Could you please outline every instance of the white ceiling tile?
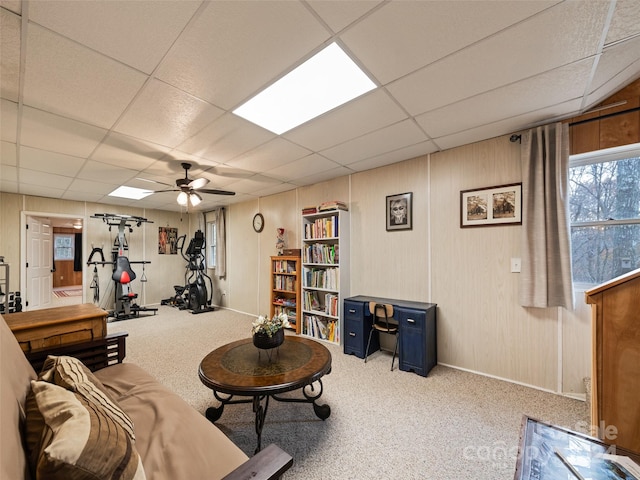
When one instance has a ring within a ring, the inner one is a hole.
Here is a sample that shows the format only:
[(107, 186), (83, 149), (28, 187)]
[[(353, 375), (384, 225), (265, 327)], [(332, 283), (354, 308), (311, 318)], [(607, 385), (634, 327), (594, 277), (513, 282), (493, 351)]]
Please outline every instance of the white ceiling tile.
[(20, 65), (21, 33), (21, 17), (10, 12), (0, 8), (0, 95), (4, 98), (17, 102), (19, 93)]
[(311, 154), (311, 151), (290, 142), (282, 138), (275, 138), (274, 140), (262, 145), (251, 151), (232, 160), (227, 162), (228, 165), (247, 170), (252, 170), (261, 173), (291, 162), (295, 160)]
[(134, 97), (147, 78), (144, 74), (44, 29), (36, 25), (30, 25), (28, 32), (27, 49), (29, 61), (25, 69), (24, 94), (24, 104), (102, 127), (110, 128)]
[(338, 2), (333, 0), (309, 0), (307, 2), (320, 16), (335, 33), (343, 29), (365, 14), (376, 6), (381, 4), (383, 0), (343, 0)]
[(0, 103), (0, 128), (1, 140), (16, 143), (17, 141), (17, 129), (18, 107), (17, 103), (12, 102), (8, 100), (2, 99)]
[(209, 3), (206, 9), (179, 39), (156, 74), (161, 79), (225, 109), (231, 109), (283, 74), (320, 44), (330, 38), (329, 33), (300, 2), (228, 2), (217, 1)]
[(297, 186), (289, 183), (282, 183), (277, 185), (260, 190), (255, 192), (256, 195), (261, 197), (281, 193), (295, 189)]
[(63, 1), (59, 2), (44, 1), (32, 2), (29, 9), (29, 19), (65, 36), (146, 73), (151, 73), (184, 28), (202, 2), (182, 0), (176, 1), (145, 1), (117, 2), (78, 1), (74, 2)]
[(97, 161), (113, 165), (126, 165), (130, 168), (143, 170), (168, 153), (170, 149), (166, 147), (116, 133), (110, 133), (92, 154), (91, 159)]
[(427, 141), (380, 155), (357, 162), (349, 164), (349, 168), (355, 171), (363, 171), (399, 162), (438, 151), (438, 147), (431, 141)]
[(0, 144), (0, 164), (10, 166), (17, 166), (17, 152), (16, 144), (14, 143), (2, 141)]
[[(640, 61), (637, 61), (616, 75), (588, 94), (582, 104), (582, 110), (588, 109), (598, 104), (605, 99), (610, 96), (612, 90), (620, 88), (622, 79), (635, 77), (640, 78), (636, 72), (640, 71)], [(631, 82), (623, 82), (623, 86)]]
[(306, 177), (334, 169), (338, 166), (335, 162), (317, 154), (313, 154), (280, 167), (275, 168), (268, 173), (269, 177), (274, 177), (286, 182), (296, 179)]
[(231, 113), (228, 113), (179, 146), (180, 150), (218, 162), (223, 163), (252, 149), (274, 138), (274, 134), (243, 119)]
[(13, 183), (17, 184), (18, 180), (18, 169), (13, 165), (1, 163), (0, 166), (0, 179), (2, 182)]
[(542, 123), (547, 123), (548, 120), (562, 115), (563, 112), (577, 112), (580, 105), (580, 99), (576, 99), (562, 104), (556, 105), (533, 112), (518, 116), (487, 124), (435, 139), (435, 141), (442, 150), (453, 148), (460, 145), (464, 145), (477, 142), (485, 139), (515, 133)]
[(407, 115), (389, 95), (381, 88), (354, 100), (341, 107), (330, 112), (283, 135), (287, 139), (316, 151), (322, 150), (407, 118)]
[(79, 157), (86, 157), (91, 153), (106, 134), (106, 130), (56, 115), (27, 107), (23, 107), (21, 138), (22, 144), (45, 150), (53, 151)]
[(83, 193), (93, 193), (100, 196), (107, 195), (120, 185), (119, 182), (114, 182), (110, 183), (107, 181), (96, 181), (80, 179), (75, 179), (68, 187), (68, 192)]
[(15, 181), (5, 181), (2, 176), (2, 170), (6, 167), (0, 167), (0, 192), (13, 193), (19, 193), (19, 189), (17, 180)]
[(67, 190), (62, 194), (61, 198), (68, 200), (88, 202), (103, 203), (102, 201), (104, 196), (103, 194), (93, 192)]
[(2, 7), (12, 11), (17, 14), (21, 14), (22, 8), (21, 10), (22, 4), (21, 0), (0, 0), (0, 4)]
[[(443, 106), (544, 72), (592, 56), (596, 51), (601, 37), (600, 33), (605, 23), (608, 5), (604, 2), (589, 3), (589, 9), (583, 3), (565, 2), (489, 38), (479, 42), (423, 69), (391, 84), (387, 87), (410, 114), (417, 115)], [(569, 22), (582, 23), (599, 22), (599, 27), (587, 30), (578, 38), (571, 32), (562, 27)], [(537, 42), (530, 41), (537, 35), (541, 36)]]
[(153, 79), (145, 87), (115, 128), (119, 132), (173, 148), (198, 132), (212, 121), (222, 115), (223, 111), (167, 84)]
[(235, 182), (230, 185), (230, 189), (240, 193), (247, 193), (247, 194), (282, 183), (283, 181), (261, 175), (254, 175), (252, 177)]
[(121, 184), (134, 177), (138, 174), (138, 171), (106, 164), (100, 162), (88, 161), (77, 176), (77, 178), (96, 181), (111, 182)]
[(614, 15), (606, 38), (605, 45), (621, 40), (638, 33), (640, 26), (640, 3), (636, 0), (617, 0), (615, 6)]
[(347, 175), (349, 175), (354, 172), (347, 167), (339, 166), (339, 167), (305, 177), (302, 177), (289, 182), (299, 186), (311, 185)]
[(591, 84), (591, 90), (596, 90), (629, 67), (640, 60), (640, 36), (621, 44), (619, 44), (605, 49), (599, 59), (598, 66)]
[(347, 165), (351, 163), (392, 151), (427, 140), (426, 136), (416, 125), (412, 120), (406, 120), (349, 141), (323, 151), (319, 153), (333, 160), (342, 165)]
[(383, 85), (497, 32), (542, 10), (557, 2), (539, 1), (478, 1), (470, 2), (400, 1), (388, 3), (371, 14), (366, 21), (358, 24), (341, 36), (346, 45)]
[(61, 198), (64, 193), (64, 189), (46, 186), (38, 185), (34, 185), (26, 183), (21, 179), (21, 185), (20, 183), (19, 193), (25, 195), (53, 198)]
[(64, 190), (69, 186), (73, 179), (71, 177), (48, 173), (47, 172), (37, 171), (22, 168), (18, 168), (18, 173), (20, 182), (27, 185), (41, 187), (45, 187)]
[(86, 160), (85, 158), (75, 157), (68, 155), (37, 149), (30, 147), (24, 146), (20, 148), (20, 167), (32, 170), (58, 174), (70, 177), (74, 177), (80, 170)]
[(593, 60), (590, 59), (563, 67), (554, 70), (441, 108), (416, 117), (417, 121), (433, 139), (509, 118), (525, 112), (533, 111), (559, 103), (568, 98), (577, 98), (583, 95)]

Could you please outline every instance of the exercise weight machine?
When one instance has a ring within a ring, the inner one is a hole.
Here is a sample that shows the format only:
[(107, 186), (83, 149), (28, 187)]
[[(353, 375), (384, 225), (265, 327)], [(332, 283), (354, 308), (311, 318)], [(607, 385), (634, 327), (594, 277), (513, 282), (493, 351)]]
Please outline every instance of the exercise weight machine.
[[(94, 265), (94, 279), (90, 288), (95, 288), (94, 301), (99, 299), (99, 288), (97, 276), (97, 265), (112, 265), (112, 279), (115, 286), (115, 309), (109, 312), (109, 317), (113, 317), (117, 320), (138, 317), (141, 312), (150, 312), (155, 314), (159, 309), (139, 306), (135, 301), (138, 296), (131, 288), (131, 282), (138, 277), (131, 267), (131, 264), (141, 264), (143, 269), (141, 282), (147, 281), (143, 266), (151, 261), (130, 261), (127, 256), (129, 249), (125, 231), (133, 232), (133, 226), (140, 227), (142, 223), (153, 223), (145, 218), (136, 216), (122, 215), (104, 213), (91, 216), (91, 218), (98, 218), (108, 225), (110, 232), (113, 225), (119, 229), (112, 245), (112, 261), (105, 261), (103, 252), (101, 248), (93, 248), (90, 256), (87, 265)], [(93, 255), (100, 254), (101, 261), (93, 261)]]

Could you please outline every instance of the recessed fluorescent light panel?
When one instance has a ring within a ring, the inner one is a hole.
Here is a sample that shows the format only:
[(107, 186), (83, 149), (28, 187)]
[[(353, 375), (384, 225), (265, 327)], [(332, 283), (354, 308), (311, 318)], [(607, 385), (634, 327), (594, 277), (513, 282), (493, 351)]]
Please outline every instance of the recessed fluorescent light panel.
[(109, 194), (109, 196), (112, 196), (124, 198), (139, 200), (153, 193), (152, 191), (131, 187), (124, 186), (120, 186)]
[(335, 42), (327, 47), (235, 110), (233, 113), (279, 135), (377, 87), (372, 81)]

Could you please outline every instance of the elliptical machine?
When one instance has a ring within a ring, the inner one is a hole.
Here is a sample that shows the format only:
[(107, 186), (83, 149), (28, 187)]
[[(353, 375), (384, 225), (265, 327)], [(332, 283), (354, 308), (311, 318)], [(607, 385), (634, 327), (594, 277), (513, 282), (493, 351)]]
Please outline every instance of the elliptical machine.
[(194, 314), (215, 311), (212, 305), (213, 289), (213, 283), (211, 277), (206, 274), (206, 262), (205, 251), (206, 243), (204, 233), (199, 229), (190, 241), (185, 253), (184, 244), (187, 235), (180, 236), (177, 241), (177, 247), (183, 257), (187, 262), (185, 273), (185, 285), (175, 285), (174, 288), (176, 295), (169, 299), (163, 300), (162, 304), (169, 304), (177, 307), (180, 309), (189, 309)]

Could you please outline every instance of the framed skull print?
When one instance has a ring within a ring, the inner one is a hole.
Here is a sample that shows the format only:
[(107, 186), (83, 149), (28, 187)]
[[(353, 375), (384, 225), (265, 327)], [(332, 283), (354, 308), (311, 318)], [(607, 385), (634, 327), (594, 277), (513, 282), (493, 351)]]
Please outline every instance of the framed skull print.
[(386, 198), (386, 231), (405, 230), (412, 230), (412, 192), (399, 194), (388, 196)]

